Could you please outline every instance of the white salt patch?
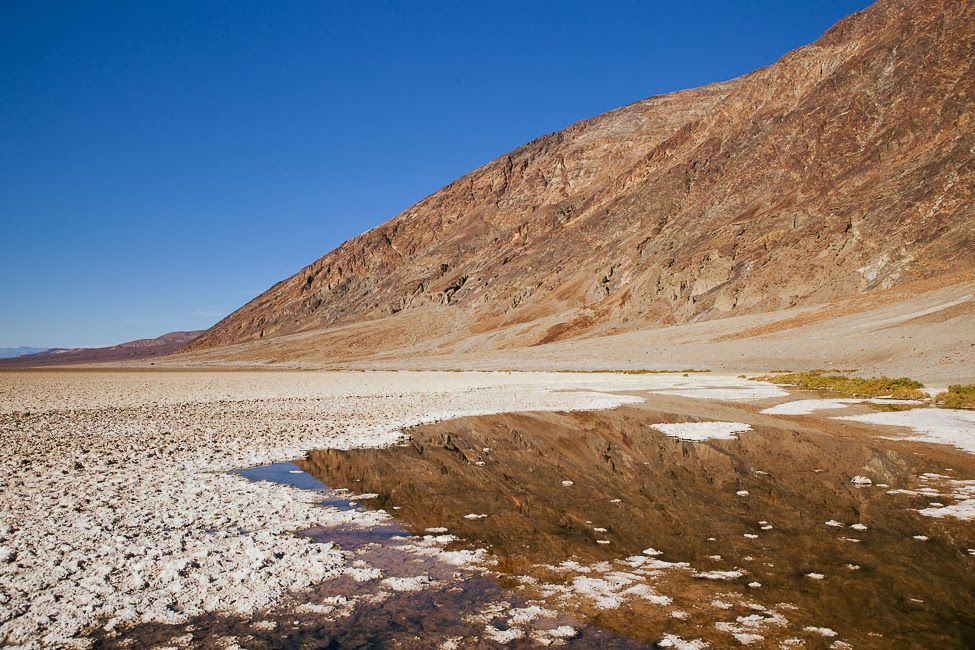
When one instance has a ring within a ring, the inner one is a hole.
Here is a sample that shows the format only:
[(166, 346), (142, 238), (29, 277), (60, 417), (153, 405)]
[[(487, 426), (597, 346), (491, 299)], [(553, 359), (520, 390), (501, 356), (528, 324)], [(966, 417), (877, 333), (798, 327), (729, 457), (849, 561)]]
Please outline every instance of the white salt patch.
[(607, 545), (611, 543), (610, 540), (604, 540), (600, 539), (602, 540), (596, 540), (598, 544), (605, 545)]
[(861, 566), (854, 564), (846, 564), (846, 566), (849, 570), (853, 571), (860, 570)]
[(729, 580), (739, 578), (746, 574), (745, 570), (738, 569), (733, 570), (727, 570), (723, 571), (717, 570), (697, 572), (692, 575), (696, 578), (711, 580)]
[(489, 639), (498, 643), (505, 644), (509, 643), (514, 640), (523, 638), (525, 635), (524, 631), (518, 628), (513, 628), (503, 631), (488, 624), (484, 629), (484, 635)]
[(829, 628), (823, 627), (806, 626), (803, 630), (808, 632), (831, 638), (837, 636), (836, 632)]
[(780, 614), (767, 609), (759, 605), (752, 605), (751, 608), (758, 613), (745, 616), (740, 616), (733, 622), (719, 622), (714, 625), (716, 629), (732, 634), (738, 642), (745, 646), (765, 639), (759, 632), (771, 625), (782, 627), (788, 624), (787, 619)]
[(798, 400), (776, 405), (762, 410), (763, 414), (784, 415), (807, 415), (820, 410), (833, 410), (847, 407), (854, 404), (864, 403), (887, 404), (917, 404), (918, 402), (910, 400), (902, 400), (875, 398), (866, 399), (847, 398), (842, 399), (816, 399)]
[(762, 586), (761, 583), (757, 582), (752, 582), (747, 585), (751, 588), (759, 588)]
[(677, 650), (703, 650), (710, 646), (700, 639), (686, 640), (678, 636), (671, 634), (665, 634), (663, 638), (656, 643), (657, 647), (666, 648), (674, 648)]
[(670, 615), (673, 618), (680, 620), (684, 620), (688, 619), (691, 615), (687, 612), (682, 610), (673, 610)]
[(930, 408), (903, 411), (875, 413), (853, 416), (844, 416), (835, 418), (891, 426), (910, 427), (915, 433), (904, 437), (908, 439), (952, 445), (970, 453), (975, 453), (975, 412)]
[(751, 426), (744, 423), (715, 421), (711, 422), (662, 423), (650, 425), (650, 427), (663, 433), (667, 436), (689, 441), (703, 441), (713, 439), (734, 439), (738, 433), (752, 430)]
[(912, 537), (915, 538), (913, 539), (920, 541), (928, 541), (930, 537), (923, 535), (916, 535)]
[(367, 582), (382, 577), (382, 570), (377, 568), (369, 568), (349, 567), (344, 570), (344, 574), (351, 576), (355, 582)]
[(763, 525), (765, 526), (761, 526), (761, 530), (772, 530), (774, 527), (771, 525)]
[(592, 569), (577, 562), (572, 560), (565, 560), (558, 565), (548, 567), (555, 572), (567, 572), (588, 573), (592, 571)]
[(653, 591), (651, 587), (646, 584), (640, 584), (626, 589), (621, 593), (628, 596), (636, 596), (660, 606), (667, 606), (672, 603), (672, 599), (666, 596), (660, 595)]
[(758, 539), (759, 536), (755, 534), (751, 534), (747, 533), (743, 535), (745, 538), (752, 539)]
[(304, 474), (304, 471), (300, 470), (289, 470), (289, 474)]
[(859, 475), (852, 477), (851, 482), (855, 487), (864, 487), (872, 485), (872, 481), (870, 478)]
[(814, 580), (822, 580), (826, 577), (825, 576), (824, 574), (816, 573), (809, 573), (805, 575), (807, 577)]
[(804, 400), (796, 400), (776, 405), (762, 410), (762, 414), (785, 415), (808, 415), (819, 410), (830, 410), (834, 409), (845, 408), (852, 404), (862, 401), (853, 399), (808, 399)]
[(550, 629), (533, 630), (529, 636), (536, 642), (543, 646), (556, 645), (565, 645), (565, 640), (577, 636), (577, 630), (570, 626), (565, 625)]
[(740, 490), (736, 492), (736, 495), (741, 496), (747, 496), (749, 495), (749, 491), (745, 490)]
[(864, 531), (868, 529), (868, 527), (860, 523), (855, 523), (857, 524), (851, 524), (850, 527), (851, 528), (858, 531)]
[(735, 387), (699, 387), (689, 386), (685, 388), (670, 388), (654, 391), (660, 394), (670, 395), (693, 398), (727, 401), (744, 401), (784, 397), (788, 395), (787, 391), (770, 384), (764, 384), (757, 382), (750, 382), (751, 385), (746, 385), (742, 379), (742, 385)]
[[(947, 488), (950, 492), (950, 496), (958, 502), (947, 506), (931, 503), (929, 507), (918, 511), (923, 515), (933, 517), (951, 517), (963, 520), (975, 520), (975, 480), (957, 480), (933, 474), (923, 474), (921, 479), (930, 481), (937, 480), (942, 483), (943, 488)], [(934, 490), (928, 487), (924, 487), (919, 491), (926, 495)]]
[(567, 487), (574, 485), (574, 482), (570, 480), (564, 480), (561, 482), (562, 486)]
[(509, 626), (514, 626), (523, 625), (533, 621), (539, 618), (553, 618), (557, 616), (557, 612), (548, 609), (544, 609), (536, 605), (526, 607), (512, 609), (508, 611), (508, 622)]
[(419, 591), (432, 584), (430, 577), (425, 575), (412, 577), (393, 577), (384, 579), (381, 583), (398, 592), (408, 592)]
[(596, 527), (592, 529), (596, 532), (607, 532), (607, 529), (602, 527)]
[(425, 532), (433, 534), (438, 534), (447, 533), (448, 529), (444, 527), (433, 527), (425, 529)]
[(711, 606), (724, 610), (732, 609), (733, 605), (723, 601), (717, 600), (711, 602)]
[(828, 526), (835, 527), (843, 527), (842, 523), (835, 520), (830, 520), (824, 523)]
[(591, 598), (593, 602), (593, 606), (598, 609), (616, 609), (622, 604), (623, 600), (618, 594), (619, 586), (600, 578), (593, 578), (578, 576), (573, 579), (572, 586), (575, 593), (587, 596)]
[(485, 518), (489, 515), (485, 514), (482, 514), (470, 513), (464, 516), (465, 519), (472, 520), (476, 520)]
[(662, 552), (652, 548), (647, 548), (642, 551), (643, 554), (649, 556), (658, 556), (662, 554)]

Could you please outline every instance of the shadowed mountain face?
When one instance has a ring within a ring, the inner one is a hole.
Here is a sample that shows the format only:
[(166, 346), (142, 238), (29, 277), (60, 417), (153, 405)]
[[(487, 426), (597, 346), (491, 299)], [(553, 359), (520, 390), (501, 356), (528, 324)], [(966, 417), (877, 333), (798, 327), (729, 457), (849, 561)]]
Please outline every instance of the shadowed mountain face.
[[(328, 350), (348, 359), (417, 344), (444, 351), (475, 335), (486, 349), (536, 345), (572, 338), (819, 304), (950, 273), (970, 273), (975, 263), (975, 122), (972, 111), (975, 100), (975, 4), (945, 0), (884, 0), (841, 21), (813, 44), (791, 52), (775, 64), (731, 81), (647, 99), (544, 136), (462, 177), (386, 223), (346, 243), (236, 311), (197, 340), (190, 349), (202, 349), (305, 332), (313, 339), (331, 329)], [(314, 343), (303, 336), (280, 354), (286, 357)]]

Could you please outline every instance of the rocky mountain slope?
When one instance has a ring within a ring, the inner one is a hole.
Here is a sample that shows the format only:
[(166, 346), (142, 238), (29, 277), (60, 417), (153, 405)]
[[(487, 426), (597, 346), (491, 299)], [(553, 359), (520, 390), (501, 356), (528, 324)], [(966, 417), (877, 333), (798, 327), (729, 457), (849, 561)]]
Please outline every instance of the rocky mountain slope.
[(236, 358), (291, 359), (299, 358), (360, 359), (397, 349), (440, 353), (520, 347), (786, 309), (803, 309), (919, 282), (930, 288), (970, 279), (975, 266), (975, 3), (956, 0), (882, 0), (838, 23), (813, 44), (791, 52), (772, 65), (734, 80), (647, 99), (544, 136), (466, 175), (382, 225), (347, 242), (228, 316), (188, 347), (195, 352), (232, 345)]

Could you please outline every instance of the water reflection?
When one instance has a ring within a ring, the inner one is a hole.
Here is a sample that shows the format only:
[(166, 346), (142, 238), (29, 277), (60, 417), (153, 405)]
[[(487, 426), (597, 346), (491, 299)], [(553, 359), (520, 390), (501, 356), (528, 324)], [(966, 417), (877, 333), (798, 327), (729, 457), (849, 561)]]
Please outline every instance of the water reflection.
[[(874, 439), (858, 426), (812, 417), (800, 422), (758, 414), (756, 408), (674, 398), (656, 398), (644, 405), (597, 413), (500, 415), (451, 421), (410, 430), (411, 444), (382, 450), (319, 451), (296, 464), (328, 485), (380, 495), (366, 506), (387, 509), (412, 533), (444, 527), (470, 549), (485, 546), (498, 558), (501, 583), (637, 640), (655, 643), (670, 634), (726, 647), (741, 644), (775, 647), (789, 638), (808, 647), (973, 647), (975, 641), (975, 561), (966, 550), (975, 547), (975, 529), (970, 523), (919, 516), (931, 500), (919, 494), (887, 493), (917, 488), (917, 476), (932, 472), (962, 478), (975, 477), (972, 459), (952, 450)], [(683, 442), (651, 429), (648, 424), (715, 420), (749, 423), (753, 429), (734, 440)], [(871, 487), (855, 487), (854, 476), (870, 476)]]

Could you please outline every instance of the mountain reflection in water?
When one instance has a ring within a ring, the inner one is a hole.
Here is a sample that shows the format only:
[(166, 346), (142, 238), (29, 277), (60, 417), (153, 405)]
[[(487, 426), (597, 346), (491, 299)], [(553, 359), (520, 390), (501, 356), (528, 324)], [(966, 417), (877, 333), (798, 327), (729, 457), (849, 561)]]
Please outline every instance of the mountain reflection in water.
[[(975, 527), (971, 522), (923, 517), (915, 511), (931, 501), (920, 494), (888, 493), (898, 489), (916, 490), (921, 473), (951, 474), (956, 479), (975, 477), (973, 459), (951, 449), (872, 438), (870, 429), (817, 417), (777, 418), (758, 414), (754, 407), (655, 396), (647, 404), (603, 412), (513, 414), (460, 419), (411, 429), (409, 443), (385, 449), (314, 452), (297, 464), (331, 487), (379, 494), (364, 506), (389, 510), (410, 533), (445, 527), (466, 548), (486, 547), (499, 560), (497, 579), (588, 620), (641, 641), (654, 642), (667, 632), (724, 646), (800, 639), (809, 647), (905, 647), (974, 647), (975, 639), (975, 560), (966, 550), (975, 547)], [(650, 428), (649, 424), (711, 420), (743, 422), (754, 428), (731, 440), (681, 441)], [(869, 476), (875, 484), (860, 489), (850, 482), (857, 475)]]

